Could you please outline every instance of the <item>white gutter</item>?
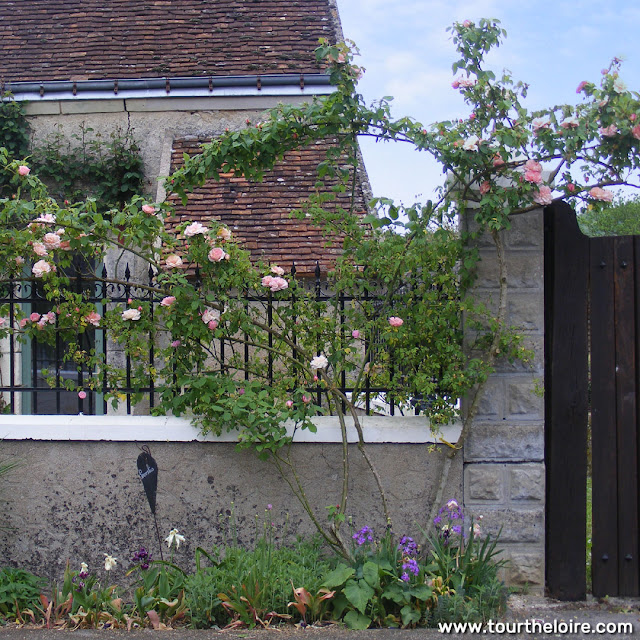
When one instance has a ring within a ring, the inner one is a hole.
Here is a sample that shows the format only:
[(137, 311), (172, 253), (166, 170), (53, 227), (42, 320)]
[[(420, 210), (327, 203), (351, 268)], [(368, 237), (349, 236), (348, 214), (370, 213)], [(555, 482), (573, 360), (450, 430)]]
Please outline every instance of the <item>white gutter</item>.
[(261, 96), (285, 96), (326, 95), (332, 93), (334, 89), (326, 74), (275, 74), (269, 75), (191, 77), (111, 80), (25, 82), (11, 82), (1, 83), (0, 93), (9, 92), (14, 100), (33, 103), (49, 101), (74, 101), (117, 99), (125, 100), (138, 99)]

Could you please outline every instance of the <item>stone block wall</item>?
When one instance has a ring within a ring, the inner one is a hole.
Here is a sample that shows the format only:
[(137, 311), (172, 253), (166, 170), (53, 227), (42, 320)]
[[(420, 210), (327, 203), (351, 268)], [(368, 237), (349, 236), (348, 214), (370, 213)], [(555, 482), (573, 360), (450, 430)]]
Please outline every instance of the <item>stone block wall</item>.
[[(545, 532), (544, 401), (536, 389), (544, 380), (544, 297), (543, 264), (544, 243), (542, 209), (513, 217), (512, 229), (502, 232), (507, 266), (508, 304), (507, 323), (521, 330), (525, 338), (525, 346), (534, 352), (533, 360), (528, 364), (498, 361), (495, 373), (489, 379), (480, 400), (479, 408), (464, 448), (464, 502), (466, 510), (476, 517), (483, 515), (482, 530), (495, 534), (501, 531), (502, 556), (509, 559), (505, 577), (511, 586), (527, 585), (537, 592), (544, 588)], [(481, 257), (475, 291), (476, 298), (497, 309), (499, 287), (499, 270), (495, 247), (491, 236), (484, 236), (477, 241)]]

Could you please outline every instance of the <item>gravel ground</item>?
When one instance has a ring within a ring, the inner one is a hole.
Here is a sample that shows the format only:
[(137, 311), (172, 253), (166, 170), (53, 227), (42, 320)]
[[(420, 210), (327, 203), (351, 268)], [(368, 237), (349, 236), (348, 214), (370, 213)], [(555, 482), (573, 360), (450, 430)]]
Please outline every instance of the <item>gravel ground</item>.
[[(107, 631), (81, 630), (71, 631), (75, 640), (102, 640), (106, 637), (121, 636), (118, 640), (166, 640), (168, 635), (176, 640), (203, 640), (214, 637), (223, 640), (317, 640), (434, 640), (438, 638), (471, 638), (479, 636), (489, 639), (508, 638), (525, 640), (548, 638), (586, 638), (590, 637), (628, 639), (640, 637), (640, 599), (610, 599), (602, 601), (591, 599), (584, 602), (568, 603), (535, 596), (512, 596), (509, 601), (509, 610), (504, 619), (494, 622), (493, 633), (488, 629), (473, 633), (442, 632), (436, 629), (401, 630), (381, 629), (362, 631), (350, 631), (334, 625), (317, 628), (309, 627), (305, 629), (294, 627), (263, 630), (201, 630), (179, 629), (158, 631), (142, 630), (129, 632), (117, 630)], [(0, 640), (53, 640), (65, 631), (14, 627), (0, 627)], [(617, 625), (621, 623), (632, 624), (632, 630), (624, 632), (607, 632), (607, 625)], [(598, 624), (605, 625), (602, 632), (595, 629)], [(593, 631), (586, 630), (587, 623)], [(544, 624), (550, 625), (545, 631)]]

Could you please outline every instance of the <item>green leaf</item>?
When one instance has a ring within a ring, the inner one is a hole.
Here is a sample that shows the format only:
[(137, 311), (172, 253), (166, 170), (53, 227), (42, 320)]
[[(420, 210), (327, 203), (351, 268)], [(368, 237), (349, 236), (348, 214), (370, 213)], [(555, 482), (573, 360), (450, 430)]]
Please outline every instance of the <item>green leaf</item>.
[(364, 564), (363, 569), (363, 576), (368, 585), (377, 590), (380, 586), (379, 565), (373, 562), (369, 561)]
[(349, 579), (355, 575), (354, 569), (344, 564), (340, 564), (326, 576), (322, 586), (332, 589), (342, 585)]
[(370, 618), (356, 611), (352, 610), (347, 613), (343, 619), (345, 623), (350, 629), (357, 630), (364, 630), (368, 629), (372, 621)]
[(359, 580), (357, 581), (352, 579), (347, 581), (344, 590), (345, 595), (354, 607), (364, 614), (364, 613), (369, 602), (376, 592), (369, 586), (365, 580)]
[(400, 612), (402, 619), (403, 624), (405, 627), (419, 622), (422, 616), (420, 609), (415, 608), (408, 604), (402, 608)]

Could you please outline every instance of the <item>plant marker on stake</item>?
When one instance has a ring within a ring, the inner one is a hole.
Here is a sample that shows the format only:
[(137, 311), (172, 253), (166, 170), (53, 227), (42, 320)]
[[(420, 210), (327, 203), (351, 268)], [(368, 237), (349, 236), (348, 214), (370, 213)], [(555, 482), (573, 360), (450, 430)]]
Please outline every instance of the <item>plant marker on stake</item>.
[(138, 474), (142, 482), (154, 520), (160, 551), (161, 560), (163, 560), (162, 547), (156, 515), (156, 500), (158, 473), (157, 463), (151, 455), (149, 447), (146, 444), (141, 447), (142, 452), (137, 459)]

